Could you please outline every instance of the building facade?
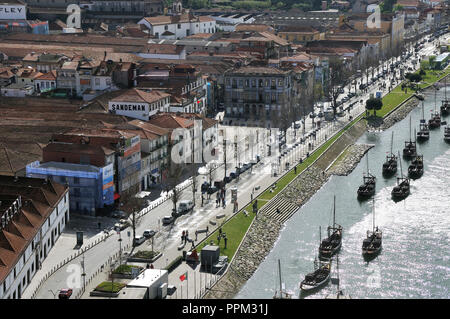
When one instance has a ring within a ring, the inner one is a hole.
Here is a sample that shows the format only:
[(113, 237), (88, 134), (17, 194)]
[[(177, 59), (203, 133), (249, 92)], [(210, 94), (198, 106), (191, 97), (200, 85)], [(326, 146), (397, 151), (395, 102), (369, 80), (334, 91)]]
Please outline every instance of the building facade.
[(41, 268), (41, 264), (55, 244), (61, 233), (69, 221), (69, 192), (67, 187), (49, 180), (23, 177), (5, 176), (0, 176), (0, 215), (1, 219), (0, 224), (0, 299), (20, 299), (24, 291), (28, 286), (36, 272)]

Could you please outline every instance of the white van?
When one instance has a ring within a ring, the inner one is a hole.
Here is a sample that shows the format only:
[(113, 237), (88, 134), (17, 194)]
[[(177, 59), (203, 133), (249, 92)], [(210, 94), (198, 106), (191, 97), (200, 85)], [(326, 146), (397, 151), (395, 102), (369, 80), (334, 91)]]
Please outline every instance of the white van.
[(146, 238), (143, 236), (136, 236), (134, 239), (134, 245), (137, 246), (143, 243), (144, 241), (145, 243)]
[(183, 214), (187, 213), (188, 212), (192, 209), (193, 209), (194, 205), (192, 201), (190, 200), (183, 200), (179, 202), (178, 209), (178, 213)]

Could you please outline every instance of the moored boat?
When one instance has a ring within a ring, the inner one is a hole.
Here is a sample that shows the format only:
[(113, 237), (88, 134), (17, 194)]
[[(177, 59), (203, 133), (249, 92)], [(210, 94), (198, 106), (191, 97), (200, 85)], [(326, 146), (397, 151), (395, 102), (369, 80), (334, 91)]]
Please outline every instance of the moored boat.
[(373, 202), (373, 221), (372, 230), (367, 231), (366, 237), (363, 241), (362, 248), (362, 254), (365, 260), (370, 260), (376, 257), (380, 252), (382, 248), (382, 232), (375, 224), (375, 202)]
[(424, 116), (424, 104), (422, 101), (422, 113), (423, 117), (420, 121), (419, 131), (417, 133), (416, 137), (417, 141), (425, 141), (429, 139), (429, 128)]
[(397, 186), (395, 186), (391, 192), (392, 197), (395, 201), (404, 199), (409, 196), (410, 192), (410, 182), (409, 178), (403, 176), (401, 164), (401, 162), (400, 161), (401, 173), (401, 177), (397, 177)]
[(369, 198), (375, 194), (376, 182), (376, 177), (369, 172), (368, 157), (368, 153), (366, 154), (367, 166), (367, 172), (363, 177), (363, 185), (360, 185), (357, 191), (358, 197), (360, 199), (364, 199)]
[(448, 142), (449, 144), (450, 142), (450, 128), (448, 125), (446, 128), (445, 126), (444, 137), (444, 141)]
[(397, 171), (397, 157), (393, 154), (392, 150), (393, 144), (393, 139), (394, 131), (392, 131), (391, 144), (391, 148), (390, 152), (386, 157), (386, 161), (383, 163), (382, 170), (383, 175), (386, 177), (394, 175)]
[[(334, 254), (338, 252), (341, 247), (342, 243), (342, 237), (343, 229), (341, 225), (336, 224), (335, 219), (335, 198), (334, 196), (333, 217), (333, 225), (327, 227), (327, 238), (321, 240), (319, 248), (319, 259), (326, 260), (331, 258)], [(320, 236), (321, 238), (321, 233)]]
[(304, 280), (300, 284), (300, 290), (303, 292), (312, 292), (316, 291), (324, 286), (330, 280), (331, 268), (331, 260), (325, 261), (319, 261), (315, 260), (314, 264), (316, 269), (312, 272), (306, 275)]
[(405, 146), (403, 150), (403, 154), (404, 158), (409, 159), (416, 155), (416, 141), (412, 141), (411, 132), (411, 116), (410, 119), (410, 141), (405, 141)]
[(420, 178), (423, 174), (424, 170), (423, 161), (423, 155), (416, 155), (412, 161), (408, 169), (408, 175), (411, 179), (415, 179)]

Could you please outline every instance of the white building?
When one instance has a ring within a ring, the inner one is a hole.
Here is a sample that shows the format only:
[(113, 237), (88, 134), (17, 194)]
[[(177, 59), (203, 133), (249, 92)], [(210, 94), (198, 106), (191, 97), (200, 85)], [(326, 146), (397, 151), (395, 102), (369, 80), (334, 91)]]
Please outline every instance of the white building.
[(149, 30), (150, 34), (159, 39), (180, 39), (198, 33), (216, 33), (216, 21), (212, 18), (208, 16), (196, 16), (191, 12), (185, 12), (178, 1), (174, 3), (173, 15), (163, 15), (152, 17), (145, 17), (138, 22), (138, 24), (144, 24)]
[(156, 269), (146, 269), (137, 277), (129, 283), (127, 284), (126, 288), (140, 288), (147, 289), (147, 296), (143, 299), (154, 299), (159, 298), (164, 299), (167, 294), (168, 274), (168, 270)]
[[(183, 46), (168, 44), (164, 44), (150, 43), (144, 47), (141, 51), (137, 53), (137, 55), (144, 58), (153, 59), (186, 60), (186, 50)], [(165, 41), (164, 39), (160, 41)]]
[(49, 180), (32, 178), (7, 176), (0, 176), (0, 299), (20, 299), (43, 261), (56, 242), (69, 220), (69, 196), (68, 187)]
[(170, 94), (165, 93), (157, 90), (145, 91), (134, 88), (128, 90), (124, 93), (109, 101), (109, 110), (111, 113), (130, 117), (146, 121), (153, 115), (159, 112), (165, 112), (169, 111), (170, 101)]
[(51, 90), (56, 89), (57, 78), (57, 74), (55, 70), (53, 70), (35, 78), (34, 83), (34, 90), (39, 93)]

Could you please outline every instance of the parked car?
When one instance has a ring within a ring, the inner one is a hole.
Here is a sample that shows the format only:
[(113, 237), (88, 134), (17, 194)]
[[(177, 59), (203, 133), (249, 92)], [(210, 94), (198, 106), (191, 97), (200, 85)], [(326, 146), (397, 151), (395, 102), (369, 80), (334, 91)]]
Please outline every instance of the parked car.
[(143, 236), (136, 236), (133, 241), (134, 246), (136, 246), (141, 245), (144, 241), (145, 243), (146, 238)]
[(146, 230), (143, 232), (143, 236), (146, 238), (152, 238), (156, 233), (156, 231), (150, 230)]
[(123, 211), (120, 210), (116, 210), (112, 212), (111, 215), (112, 218), (126, 218), (127, 216), (127, 214)]
[(71, 296), (73, 292), (74, 291), (70, 288), (63, 288), (65, 289), (61, 289), (59, 292), (58, 298), (61, 299), (69, 299)]
[(229, 175), (229, 176), (231, 179), (235, 179), (237, 176), (236, 172), (231, 172)]
[(114, 229), (117, 231), (121, 231), (125, 229), (129, 226), (130, 226), (130, 222), (127, 220), (123, 219), (122, 218), (119, 222), (114, 225)]
[(194, 205), (194, 204), (192, 200), (181, 200), (178, 205), (178, 211), (180, 214), (184, 214), (188, 212), (193, 209)]
[(162, 224), (165, 225), (169, 225), (173, 223), (174, 222), (174, 218), (171, 216), (164, 216), (162, 220)]
[(252, 165), (249, 163), (244, 163), (243, 165), (243, 169), (245, 170), (249, 170), (247, 169), (251, 168)]

